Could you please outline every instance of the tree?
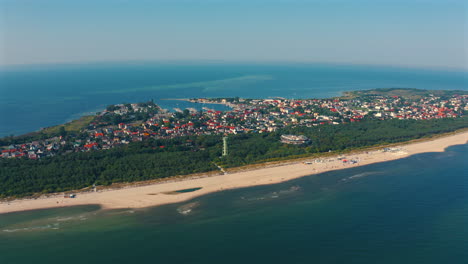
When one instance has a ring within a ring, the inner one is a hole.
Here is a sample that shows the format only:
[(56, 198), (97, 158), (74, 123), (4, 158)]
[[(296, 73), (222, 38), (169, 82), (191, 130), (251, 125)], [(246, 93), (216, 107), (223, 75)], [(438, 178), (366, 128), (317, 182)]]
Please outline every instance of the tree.
[(113, 115), (111, 119), (111, 122), (115, 125), (116, 125), (122, 122), (122, 116), (118, 115)]
[(59, 131), (59, 135), (63, 137), (65, 137), (67, 135), (67, 131), (66, 131), (64, 126), (60, 126)]
[(112, 112), (120, 108), (114, 105), (109, 105), (106, 109), (107, 111)]

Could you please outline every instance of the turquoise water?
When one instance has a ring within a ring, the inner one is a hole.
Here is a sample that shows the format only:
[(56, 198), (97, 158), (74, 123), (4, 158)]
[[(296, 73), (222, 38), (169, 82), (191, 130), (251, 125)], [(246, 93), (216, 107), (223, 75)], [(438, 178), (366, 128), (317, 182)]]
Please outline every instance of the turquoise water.
[(310, 176), (280, 184), (225, 191), (204, 196), (183, 203), (139, 210), (117, 210), (103, 211), (94, 206), (88, 206), (0, 215), (0, 263), (200, 263), (433, 263), (468, 263), (468, 181), (467, 168), (468, 144), (451, 147), (442, 153), (426, 153), (399, 160)]
[[(216, 97), (236, 97), (257, 98), (274, 97), (299, 98), (321, 98), (341, 95), (343, 91), (363, 89), (397, 87), (429, 89), (468, 89), (468, 74), (464, 72), (456, 72), (378, 67), (331, 65), (272, 65), (252, 64), (248, 65), (238, 64), (189, 64), (124, 63), (120, 64), (107, 64), (36, 66), (5, 68), (0, 69), (0, 137), (12, 134), (17, 135), (37, 130), (43, 127), (61, 124), (87, 114), (92, 114), (103, 109), (108, 105), (126, 102), (138, 102), (153, 99), (164, 108), (172, 109), (174, 107), (182, 108), (189, 107), (201, 108), (201, 105), (177, 101), (159, 100), (165, 98)], [(212, 106), (218, 109), (223, 106)]]

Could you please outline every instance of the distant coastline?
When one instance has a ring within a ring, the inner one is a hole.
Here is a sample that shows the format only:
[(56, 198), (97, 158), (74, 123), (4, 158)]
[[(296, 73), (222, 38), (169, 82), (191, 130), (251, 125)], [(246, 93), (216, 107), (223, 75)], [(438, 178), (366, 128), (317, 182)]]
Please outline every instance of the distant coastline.
[[(286, 161), (261, 168), (237, 171), (233, 170), (223, 175), (215, 175), (208, 173), (194, 176), (174, 177), (152, 184), (141, 186), (137, 184), (124, 186), (120, 189), (105, 189), (94, 192), (77, 193), (77, 198), (64, 198), (63, 193), (50, 195), (33, 199), (20, 199), (0, 202), (0, 213), (8, 213), (21, 211), (63, 207), (81, 205), (98, 204), (104, 209), (131, 208), (141, 208), (185, 201), (203, 195), (214, 192), (237, 188), (278, 183), (301, 177), (330, 171), (343, 169), (399, 159), (413, 155), (428, 152), (442, 152), (449, 146), (464, 144), (468, 143), (468, 130), (460, 131), (422, 140), (398, 144), (385, 149), (381, 146), (353, 152), (330, 156), (307, 158), (300, 160)], [(178, 192), (179, 190), (196, 190), (189, 192)], [(348, 164), (348, 159), (356, 162)]]
[[(111, 104), (122, 103), (126, 101), (141, 102), (154, 98), (166, 98), (181, 97), (186, 98), (203, 97), (207, 98), (237, 96), (244, 98), (282, 97), (287, 98), (327, 98), (341, 95), (343, 91), (389, 87), (408, 87), (433, 90), (440, 89), (466, 89), (466, 74), (448, 71), (435, 71), (431, 69), (409, 69), (397, 67), (385, 67), (358, 65), (283, 63), (225, 63), (169, 62), (165, 63), (137, 62), (106, 62), (102, 63), (43, 65), (15, 67), (15, 70), (1, 72), (2, 84), (0, 88), (1, 99), (0, 108), (0, 137), (23, 134), (35, 131), (42, 127), (48, 127), (67, 122), (72, 117), (77, 117), (81, 114), (99, 109)], [(273, 76), (272, 80), (264, 78), (253, 79), (240, 77), (266, 75)], [(201, 82), (207, 82), (211, 85), (197, 85)]]

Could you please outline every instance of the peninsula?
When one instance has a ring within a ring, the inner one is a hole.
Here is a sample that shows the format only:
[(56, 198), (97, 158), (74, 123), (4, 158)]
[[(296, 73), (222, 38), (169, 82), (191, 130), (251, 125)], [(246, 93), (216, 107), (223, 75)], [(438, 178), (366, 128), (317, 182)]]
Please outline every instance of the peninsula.
[[(468, 93), (464, 91), (434, 91), (410, 89), (376, 89), (346, 93), (343, 97), (324, 99), (287, 99), (283, 98), (257, 99), (227, 98), (189, 99), (193, 102), (226, 104), (232, 108), (228, 111), (197, 111), (186, 109), (173, 112), (162, 109), (153, 102), (111, 105), (101, 112), (66, 124), (21, 136), (0, 139), (0, 195), (2, 212), (50, 207), (50, 200), (57, 206), (97, 203), (107, 208), (142, 207), (183, 200), (214, 191), (253, 185), (274, 183), (321, 172), (384, 161), (428, 151), (442, 151), (446, 146), (466, 143), (466, 132), (459, 132), (468, 127)], [(459, 133), (443, 139), (382, 150), (382, 146), (423, 139), (455, 131)], [(57, 199), (73, 193), (79, 193), (74, 199)], [(178, 190), (195, 189), (191, 192), (177, 192)], [(265, 167), (258, 170), (252, 170), (252, 166)], [(247, 166), (250, 170), (237, 172)], [(292, 160), (302, 159), (306, 164)], [(29, 200), (17, 200), (25, 197)]]

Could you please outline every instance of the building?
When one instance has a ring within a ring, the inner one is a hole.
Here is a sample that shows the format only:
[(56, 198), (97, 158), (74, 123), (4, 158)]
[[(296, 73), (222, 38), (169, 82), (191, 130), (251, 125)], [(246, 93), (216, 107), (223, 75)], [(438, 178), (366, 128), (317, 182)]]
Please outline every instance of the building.
[(281, 142), (287, 144), (301, 145), (302, 144), (307, 144), (311, 141), (308, 138), (302, 135), (282, 135), (281, 138)]

